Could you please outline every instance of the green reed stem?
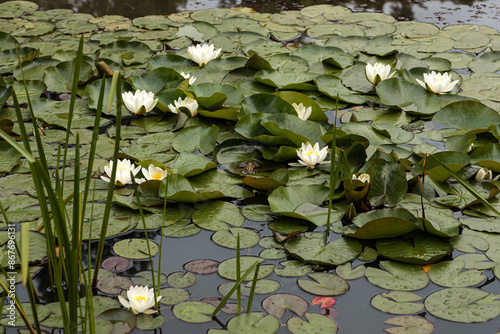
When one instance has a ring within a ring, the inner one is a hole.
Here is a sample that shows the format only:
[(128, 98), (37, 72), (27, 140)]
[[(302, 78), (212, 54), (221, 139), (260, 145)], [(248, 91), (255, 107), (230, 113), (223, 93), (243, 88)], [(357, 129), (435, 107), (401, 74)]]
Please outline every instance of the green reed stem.
[(120, 75), (118, 71), (115, 71), (113, 75), (112, 86), (110, 87), (111, 91), (116, 91), (116, 131), (115, 144), (113, 156), (113, 165), (107, 197), (100, 237), (94, 267), (94, 273), (92, 283), (92, 288), (96, 287), (99, 269), (101, 265), (105, 241), (111, 208), (115, 184), (118, 155), (120, 145), (121, 131), (121, 86)]
[(337, 164), (334, 169), (335, 164), (336, 152), (336, 136), (337, 126), (338, 104), (338, 97), (337, 95), (335, 114), (334, 124), (333, 131), (333, 136), (331, 146), (330, 174), (330, 183), (328, 205), (328, 213), (326, 226), (325, 237), (325, 244), (327, 244), (330, 230), (330, 222), (331, 216), (333, 195), (336, 187), (336, 181), (337, 183), (339, 165)]
[[(239, 281), (240, 279), (241, 274), (240, 251), (240, 237), (239, 232), (237, 236), (236, 255), (236, 280)], [(241, 287), (239, 283), (236, 288), (237, 296), (237, 314), (241, 314)]]
[(241, 284), (251, 272), (257, 265), (261, 265), (259, 261), (256, 261), (245, 273), (236, 283), (233, 287), (228, 293), (211, 315), (213, 316), (211, 317), (215, 317), (220, 310), (225, 304), (227, 301)]
[(253, 278), (251, 288), (247, 305), (247, 311), (245, 312), (249, 313), (251, 312), (251, 308), (255, 291), (258, 278), (258, 274), (260, 269), (260, 262), (259, 262), (255, 269), (255, 273)]

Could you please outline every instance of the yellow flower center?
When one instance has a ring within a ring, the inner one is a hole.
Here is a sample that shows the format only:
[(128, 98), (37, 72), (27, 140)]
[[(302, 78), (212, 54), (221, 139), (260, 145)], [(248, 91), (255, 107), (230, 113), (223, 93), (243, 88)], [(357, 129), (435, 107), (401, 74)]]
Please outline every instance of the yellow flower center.
[(318, 152), (313, 151), (309, 151), (305, 153), (306, 156), (310, 155), (314, 155), (313, 154), (317, 156), (318, 154)]
[(136, 302), (141, 301), (145, 302), (147, 299), (147, 297), (139, 295), (135, 297), (134, 298), (134, 299)]
[(150, 175), (151, 179), (162, 180), (163, 178), (163, 174), (157, 173), (152, 174)]

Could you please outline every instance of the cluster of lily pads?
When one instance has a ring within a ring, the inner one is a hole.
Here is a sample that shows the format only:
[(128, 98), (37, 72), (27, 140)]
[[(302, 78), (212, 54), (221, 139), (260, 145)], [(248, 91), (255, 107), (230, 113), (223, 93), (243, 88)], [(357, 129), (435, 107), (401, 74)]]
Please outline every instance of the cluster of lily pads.
[[(202, 230), (213, 231), (212, 240), (222, 247), (235, 249), (238, 234), (244, 249), (262, 250), (258, 256), (241, 256), (241, 271), (260, 261), (256, 293), (263, 294), (262, 307), (269, 315), (256, 311), (229, 319), (226, 329), (209, 329), (209, 333), (233, 332), (240, 324), (265, 326), (267, 332), (276, 333), (287, 308), (298, 314), (287, 321), (289, 331), (299, 334), (302, 327), (338, 330), (335, 320), (309, 310), (309, 302), (294, 293), (275, 293), (281, 285), (267, 276), (297, 277), (297, 284), (304, 293), (324, 297), (342, 295), (350, 289), (349, 280), (363, 278), (383, 290), (370, 301), (377, 310), (406, 317), (387, 319), (388, 324), (422, 327), (421, 333), (431, 333), (433, 324), (417, 315), (425, 309), (436, 318), (459, 322), (484, 322), (499, 316), (498, 294), (477, 288), (489, 278), (497, 285), (500, 278), (500, 201), (497, 195), (500, 191), (500, 103), (498, 99), (500, 46), (498, 30), (482, 26), (458, 25), (441, 29), (423, 22), (397, 22), (393, 17), (378, 13), (352, 12), (345, 7), (322, 5), (274, 14), (257, 13), (249, 9), (214, 9), (130, 19), (118, 16), (95, 17), (63, 10), (39, 11), (34, 3), (16, 1), (0, 4), (0, 55), (2, 80), (0, 84), (0, 128), (18, 140), (20, 132), (13, 108), (12, 89), (16, 93), (27, 121), (28, 96), (38, 122), (32, 128), (41, 133), (49, 167), (58, 167), (58, 145), (69, 131), (79, 134), (80, 170), (86, 170), (99, 94), (103, 82), (109, 95), (113, 70), (122, 73), (122, 101), (128, 112), (118, 139), (115, 125), (117, 105), (106, 97), (97, 148), (92, 211), (84, 213), (83, 235), (99, 239), (107, 190), (114, 186), (113, 206), (106, 237), (118, 236), (140, 227), (139, 205), (144, 212), (146, 230), (161, 229), (167, 240), (192, 237)], [(133, 260), (139, 261), (159, 252), (155, 241), (124, 237), (113, 245), (113, 251), (126, 265), (121, 269), (111, 264), (100, 278), (95, 306), (102, 332), (111, 332), (116, 326), (119, 303), (134, 312), (123, 317), (131, 328), (150, 329), (164, 326), (166, 307), (155, 318), (128, 316), (134, 313), (146, 313), (158, 301), (148, 288), (152, 276), (146, 272), (130, 278), (123, 273)], [(31, 226), (30, 263), (42, 262), (47, 255), (40, 211), (26, 160), (7, 143), (1, 142), (1, 201), (11, 222)], [(187, 263), (183, 271), (161, 276), (160, 304), (174, 305), (171, 311), (179, 320), (210, 323), (215, 301), (190, 300), (189, 290), (199, 276), (216, 272), (229, 281), (218, 288), (221, 295), (227, 294), (236, 280), (236, 258), (213, 261), (204, 258)], [(71, 129), (66, 129), (75, 47), (82, 33), (84, 37), (84, 59), (79, 77), (78, 95)], [(39, 320), (45, 327), (62, 327), (55, 303), (40, 307)], [(121, 141), (115, 184), (110, 186), (114, 140)], [(64, 196), (71, 195), (75, 166), (65, 166)], [(425, 288), (430, 283), (441, 287), (425, 297), (412, 292)], [(72, 135), (68, 144), (69, 158), (75, 158), (75, 139)], [(268, 223), (266, 232), (256, 233), (254, 222)], [(6, 245), (7, 231), (0, 231), (0, 245)], [(167, 199), (166, 222), (162, 213)], [(478, 194), (489, 202), (489, 206), (477, 198)], [(324, 307), (333, 311), (332, 300)], [(3, 267), (8, 259), (0, 256)], [(7, 223), (0, 218), (0, 229)]]

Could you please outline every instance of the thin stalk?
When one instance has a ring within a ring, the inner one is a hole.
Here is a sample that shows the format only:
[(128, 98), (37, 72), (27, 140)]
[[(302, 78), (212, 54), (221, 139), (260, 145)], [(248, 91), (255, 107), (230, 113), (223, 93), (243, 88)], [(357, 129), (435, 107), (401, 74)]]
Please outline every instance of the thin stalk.
[[(168, 195), (168, 177), (165, 177), (166, 186), (163, 210), (163, 217), (161, 230), (160, 237), (160, 246), (158, 262), (158, 276), (157, 281), (161, 283), (161, 272), (160, 268), (162, 268), (162, 250), (164, 235), (163, 233), (165, 225), (166, 217), (167, 193)], [(156, 296), (159, 296), (161, 292), (160, 291), (160, 283), (159, 285), (158, 283)]]
[(106, 201), (101, 231), (94, 267), (94, 273), (92, 283), (92, 288), (96, 287), (99, 269), (102, 261), (102, 257), (104, 249), (104, 244), (108, 226), (112, 200), (114, 191), (119, 147), (120, 147), (121, 129), (121, 86), (119, 72), (115, 70), (112, 83), (116, 83), (110, 88), (113, 92), (116, 88), (116, 130), (115, 144), (113, 156), (113, 166), (110, 178), (110, 183)]
[[(427, 159), (427, 153), (426, 151), (424, 158), (424, 160), (422, 170), (422, 176), (421, 193), (420, 198), (421, 202), (422, 214), (422, 218), (425, 219), (425, 211), (423, 199), (424, 186), (425, 178), (425, 170)], [(425, 223), (423, 226), (424, 226), (425, 229)]]
[(256, 266), (260, 264), (260, 262), (256, 261), (245, 273), (236, 283), (233, 287), (228, 293), (218, 306), (212, 313), (212, 317), (215, 317), (220, 310), (225, 304), (227, 301), (241, 284)]
[[(240, 236), (238, 233), (237, 237), (236, 262), (236, 280), (239, 281), (240, 279), (241, 272), (240, 255)], [(241, 314), (241, 288), (240, 284), (238, 284), (236, 289), (237, 295), (237, 314)]]
[(260, 267), (260, 261), (256, 267), (254, 276), (252, 282), (249, 298), (247, 305), (247, 311), (245, 312), (249, 313), (251, 312), (251, 308), (255, 291), (256, 286), (258, 278), (258, 275)]
[[(158, 305), (159, 301), (157, 301), (157, 294), (155, 282), (155, 273), (153, 261), (151, 254), (151, 251), (149, 241), (146, 224), (145, 221), (144, 214), (139, 194), (137, 190), (137, 184), (136, 184), (134, 175), (130, 171), (130, 176), (132, 181), (133, 187), (133, 189), (135, 193), (139, 209), (139, 213), (143, 224), (143, 226), (146, 242), (151, 268), (151, 273), (154, 296), (155, 304), (155, 308), (158, 309)], [(158, 287), (160, 284), (158, 280), (158, 282)]]
[(329, 192), (328, 209), (328, 213), (326, 226), (325, 237), (325, 243), (327, 245), (330, 228), (330, 220), (332, 208), (332, 202), (338, 175), (337, 170), (338, 172), (338, 163), (334, 170), (336, 154), (336, 136), (337, 126), (338, 104), (338, 95), (336, 104), (334, 124), (333, 132), (333, 136), (331, 146), (331, 150), (330, 173), (330, 185)]

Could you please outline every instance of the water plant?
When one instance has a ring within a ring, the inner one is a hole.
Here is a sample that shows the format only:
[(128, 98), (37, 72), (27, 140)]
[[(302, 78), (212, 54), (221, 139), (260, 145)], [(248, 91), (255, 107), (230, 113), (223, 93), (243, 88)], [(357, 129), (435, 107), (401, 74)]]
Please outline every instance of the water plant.
[[(500, 315), (496, 294), (483, 285), (498, 286), (499, 272), (499, 107), (495, 93), (497, 85), (498, 32), (488, 27), (453, 26), (442, 29), (421, 22), (401, 22), (381, 13), (355, 13), (344, 7), (325, 5), (307, 7), (300, 11), (264, 15), (245, 9), (222, 9), (130, 19), (112, 17), (100, 18), (62, 11), (37, 12), (35, 4), (15, 2), (0, 5), (5, 20), (0, 38), (0, 96), (1, 162), (0, 195), (6, 218), (0, 221), (0, 245), (8, 249), (8, 225), (24, 231), (14, 269), (26, 278), (29, 297), (18, 306), (32, 330), (63, 328), (65, 332), (173, 328), (178, 331), (188, 321), (213, 334), (257, 327), (274, 334), (284, 324), (293, 333), (320, 327), (333, 333), (340, 327), (357, 332), (341, 313), (355, 307), (361, 317), (377, 314), (385, 323), (432, 330), (432, 323), (451, 326), (447, 321), (466, 323), (466, 331), (485, 329)], [(155, 315), (125, 311), (120, 303), (132, 286), (153, 287), (143, 291), (137, 300), (154, 302)], [(432, 72), (447, 73), (443, 87), (430, 91), (421, 84)], [(150, 92), (146, 100), (128, 106), (121, 92)], [(355, 286), (366, 284), (380, 293), (353, 298)], [(368, 64), (380, 64), (380, 72), (367, 74)], [(122, 103), (133, 113), (122, 118)], [(374, 308), (357, 307), (362, 298)], [(2, 266), (8, 265), (6, 256), (0, 256)], [(11, 330), (6, 316), (0, 322)], [(195, 55), (197, 48), (207, 53)]]

